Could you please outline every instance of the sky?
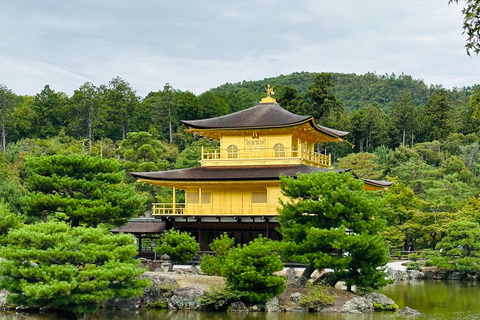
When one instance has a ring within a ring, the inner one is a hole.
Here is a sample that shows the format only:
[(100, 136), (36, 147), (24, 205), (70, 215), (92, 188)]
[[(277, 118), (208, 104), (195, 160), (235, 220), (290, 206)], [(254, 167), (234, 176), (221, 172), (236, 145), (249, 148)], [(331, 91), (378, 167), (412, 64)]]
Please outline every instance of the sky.
[(261, 79), (296, 72), (333, 72), (363, 74), (369, 72), (380, 74), (409, 74), (415, 79), (422, 79), (428, 85), (442, 85), (447, 88), (469, 86), (480, 83), (480, 57), (466, 54), (462, 24), (461, 5), (448, 4), (448, 0), (239, 0), (135, 0), (14, 0), (0, 0), (0, 82), (19, 95), (36, 95), (47, 84), (56, 91), (62, 91), (71, 96), (84, 82), (91, 82), (95, 85), (107, 84), (113, 78), (119, 76), (127, 81), (140, 97), (145, 97), (149, 92), (161, 90), (167, 82), (174, 88), (199, 94), (222, 84)]

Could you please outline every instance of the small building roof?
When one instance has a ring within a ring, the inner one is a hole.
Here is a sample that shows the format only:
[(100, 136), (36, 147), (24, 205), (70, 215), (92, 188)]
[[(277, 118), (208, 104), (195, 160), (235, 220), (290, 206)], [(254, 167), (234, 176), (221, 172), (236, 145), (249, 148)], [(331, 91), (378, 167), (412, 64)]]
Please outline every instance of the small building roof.
[(194, 129), (227, 130), (241, 129), (245, 130), (250, 129), (267, 129), (287, 127), (308, 123), (316, 130), (335, 138), (342, 138), (346, 136), (348, 132), (336, 130), (326, 127), (317, 125), (314, 120), (313, 116), (303, 116), (292, 113), (284, 109), (275, 102), (261, 103), (253, 107), (226, 115), (214, 118), (195, 120), (186, 120), (180, 121), (189, 128)]
[(123, 232), (121, 233), (142, 234), (156, 234), (161, 233), (165, 231), (166, 223), (160, 220), (152, 218), (133, 218), (135, 219), (130, 219), (128, 223), (123, 226), (115, 228), (109, 231), (113, 233), (118, 233)]

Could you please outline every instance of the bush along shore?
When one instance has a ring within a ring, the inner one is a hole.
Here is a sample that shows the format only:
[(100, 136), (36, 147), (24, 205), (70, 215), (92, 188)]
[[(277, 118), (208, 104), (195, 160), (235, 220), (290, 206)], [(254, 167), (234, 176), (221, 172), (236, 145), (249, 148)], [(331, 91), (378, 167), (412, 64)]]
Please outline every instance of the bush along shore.
[[(277, 275), (281, 277), (287, 277), (287, 287), (280, 295), (270, 299), (264, 304), (256, 304), (243, 302), (240, 296), (225, 290), (225, 279), (221, 277), (201, 275), (195, 266), (188, 269), (179, 269), (169, 272), (158, 262), (141, 259), (142, 265), (150, 270), (139, 277), (151, 279), (152, 285), (145, 290), (142, 296), (131, 299), (112, 299), (99, 303), (100, 308), (123, 310), (135, 310), (141, 308), (180, 310), (200, 310), (242, 312), (262, 311), (269, 312), (308, 312), (361, 313), (379, 311), (399, 311), (397, 306), (393, 300), (384, 295), (376, 293), (370, 293), (363, 296), (319, 284), (311, 283), (301, 287), (296, 286), (288, 272), (282, 271)], [(6, 299), (7, 291), (3, 289), (0, 293), (0, 310), (14, 310), (48, 312), (55, 311), (48, 307), (22, 306), (7, 304)], [(416, 314), (416, 310), (406, 308), (400, 311), (404, 314)]]

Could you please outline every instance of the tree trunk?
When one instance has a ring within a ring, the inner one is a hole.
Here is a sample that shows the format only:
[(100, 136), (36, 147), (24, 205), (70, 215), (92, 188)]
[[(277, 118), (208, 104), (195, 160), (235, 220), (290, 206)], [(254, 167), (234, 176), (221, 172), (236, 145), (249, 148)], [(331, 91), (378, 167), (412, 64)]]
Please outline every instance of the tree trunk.
[(333, 272), (325, 272), (321, 274), (320, 277), (316, 279), (313, 283), (316, 284), (325, 285), (333, 287), (335, 287), (335, 286), (338, 281), (336, 280)]
[(411, 148), (413, 148), (414, 137), (413, 132), (412, 130), (411, 137)]
[(89, 146), (89, 150), (91, 150), (92, 142), (92, 111), (90, 108), (88, 115), (88, 134)]
[(172, 144), (173, 140), (172, 124), (171, 116), (169, 116), (169, 143)]
[(402, 143), (402, 147), (405, 147), (405, 142), (406, 138), (405, 131), (406, 131), (404, 127), (403, 129), (403, 136)]
[(301, 276), (296, 282), (297, 286), (305, 286), (309, 279), (312, 273), (316, 270), (314, 266), (312, 265), (310, 265), (306, 267)]

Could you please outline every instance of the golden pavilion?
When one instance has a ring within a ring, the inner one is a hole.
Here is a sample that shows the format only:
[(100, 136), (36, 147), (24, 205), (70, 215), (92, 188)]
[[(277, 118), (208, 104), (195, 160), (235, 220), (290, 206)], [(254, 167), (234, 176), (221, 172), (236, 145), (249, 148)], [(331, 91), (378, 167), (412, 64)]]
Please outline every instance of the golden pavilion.
[[(280, 188), (280, 175), (295, 176), (299, 173), (307, 174), (313, 172), (334, 170), (331, 165), (331, 156), (315, 152), (314, 144), (325, 142), (345, 142), (344, 137), (349, 133), (317, 125), (312, 116), (305, 116), (294, 114), (280, 107), (270, 95), (271, 91), (270, 86), (267, 91), (268, 95), (256, 106), (234, 113), (214, 118), (181, 122), (195, 135), (217, 140), (221, 143), (219, 149), (202, 149), (199, 167), (167, 171), (130, 173), (140, 181), (154, 185), (173, 188), (173, 203), (153, 203), (153, 216), (164, 221), (167, 229), (174, 228), (189, 232), (197, 238), (202, 250), (208, 250), (208, 244), (224, 232), (234, 237), (237, 243), (247, 243), (259, 235), (278, 240), (280, 236), (276, 230), (279, 225), (275, 218), (278, 217), (279, 199), (283, 197)], [(389, 182), (364, 179), (365, 188), (373, 190), (388, 187)], [(176, 203), (176, 190), (185, 190), (185, 203)], [(348, 168), (334, 171), (349, 171)]]

